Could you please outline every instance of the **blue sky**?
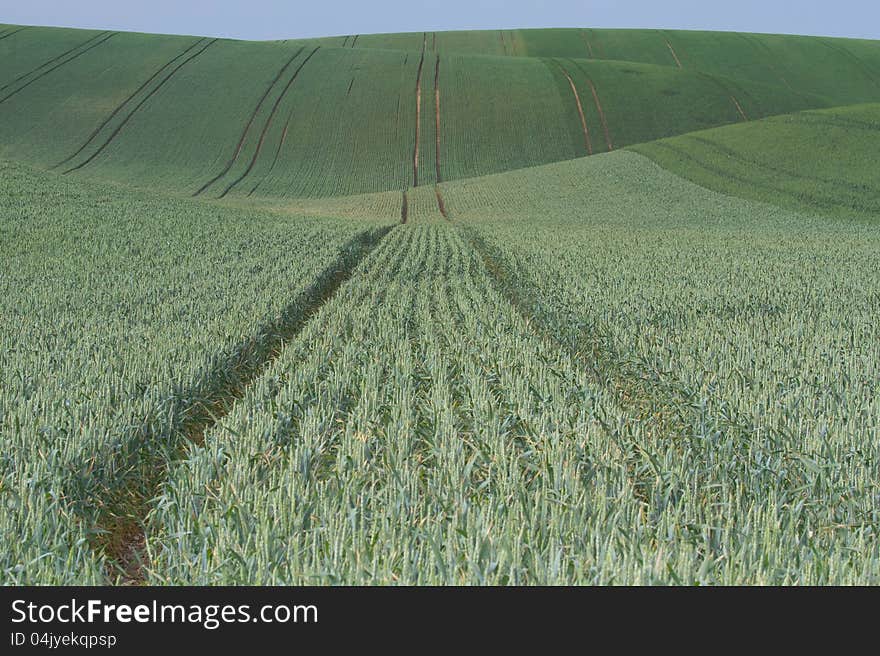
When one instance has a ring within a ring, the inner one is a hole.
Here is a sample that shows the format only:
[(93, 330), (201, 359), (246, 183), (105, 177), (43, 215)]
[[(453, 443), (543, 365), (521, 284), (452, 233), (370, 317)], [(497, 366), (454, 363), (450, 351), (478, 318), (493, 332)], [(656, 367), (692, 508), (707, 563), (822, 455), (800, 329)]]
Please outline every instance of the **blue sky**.
[(0, 0), (0, 22), (25, 24), (99, 28), (254, 39), (288, 38), (345, 34), (405, 31), (542, 27), (642, 27), (726, 30), (880, 38), (880, 0), (743, 0), (720, 2), (713, 0), (545, 0), (433, 0), (367, 0), (357, 1), (309, 0), (305, 2), (291, 0), (17, 0)]

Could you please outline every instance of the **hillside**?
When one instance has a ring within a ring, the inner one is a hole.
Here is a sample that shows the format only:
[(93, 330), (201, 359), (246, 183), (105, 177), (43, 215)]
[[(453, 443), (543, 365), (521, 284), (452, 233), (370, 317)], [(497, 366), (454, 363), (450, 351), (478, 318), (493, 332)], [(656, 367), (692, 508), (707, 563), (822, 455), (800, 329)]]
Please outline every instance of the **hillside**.
[(880, 394), (880, 232), (878, 43), (820, 38), (639, 30), (542, 30), (346, 36), (300, 41), (255, 42), (2, 25), (0, 29), (0, 538), (0, 584), (307, 585), (880, 584), (878, 485)]
[[(828, 40), (767, 37), (781, 53), (763, 55), (764, 66), (725, 67), (712, 62), (743, 61), (746, 46), (756, 62), (759, 38), (745, 35), (717, 35), (714, 42), (691, 33), (610, 32), (593, 35), (597, 49), (609, 57), (588, 58), (571, 44), (584, 42), (576, 31), (525, 32), (515, 58), (495, 52), (498, 32), (455, 34), (414, 42), (410, 36), (358, 38), (353, 49), (337, 40), (251, 42), (28, 27), (0, 40), (0, 156), (76, 175), (211, 197), (238, 196), (319, 197), (397, 190), (575, 158), (702, 129), (806, 109), (880, 99), (880, 89), (868, 79), (878, 44), (857, 42), (842, 44), (860, 56), (830, 58)], [(650, 54), (671, 38), (682, 52), (682, 66)], [(766, 72), (770, 62), (790, 70), (784, 81)]]

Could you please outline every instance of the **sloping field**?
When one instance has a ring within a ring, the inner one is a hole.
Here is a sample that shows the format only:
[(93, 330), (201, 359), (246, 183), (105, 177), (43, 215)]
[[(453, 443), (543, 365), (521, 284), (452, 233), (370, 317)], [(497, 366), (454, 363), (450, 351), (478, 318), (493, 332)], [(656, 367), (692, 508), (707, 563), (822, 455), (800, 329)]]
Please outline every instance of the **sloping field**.
[(781, 35), (667, 30), (585, 29), (529, 29), (520, 30), (360, 35), (356, 41), (349, 39), (346, 46), (357, 48), (387, 48), (419, 51), (425, 42), (431, 54), (461, 53), (550, 58), (565, 58), (626, 61), (672, 67), (737, 79), (747, 79), (826, 97), (830, 104), (847, 104), (867, 100), (865, 93), (875, 99), (880, 98), (880, 47), (876, 41), (849, 39)]
[(0, 276), (0, 543), (0, 582), (7, 584), (880, 584), (880, 443), (880, 269), (877, 51), (877, 43), (829, 39), (663, 31), (561, 30), (360, 35), (268, 43), (0, 25), (0, 156)]
[[(321, 197), (395, 190), (565, 160), (710, 127), (857, 100), (880, 100), (880, 90), (865, 82), (861, 60), (841, 59), (830, 78), (853, 80), (860, 93), (788, 84), (747, 69), (703, 71), (641, 56), (648, 64), (584, 58), (584, 53), (544, 53), (539, 57), (469, 54), (465, 44), (497, 33), (476, 33), (458, 38), (448, 34), (450, 50), (444, 51), (425, 36), (416, 49), (392, 49), (396, 40), (358, 39), (354, 49), (335, 40), (254, 42), (41, 28), (29, 28), (0, 42), (0, 79), (5, 87), (0, 98), (0, 155), (65, 173), (213, 198), (233, 196)], [(826, 46), (798, 53), (798, 57), (827, 60)], [(630, 35), (634, 50), (641, 53), (641, 37)], [(722, 58), (726, 40), (717, 43)]]
[(880, 147), (880, 105), (873, 104), (806, 112), (773, 118), (744, 125), (699, 132), (635, 147), (637, 151), (648, 156), (664, 167), (705, 187), (741, 197), (750, 198), (796, 208), (806, 208), (827, 214), (864, 215), (880, 215), (880, 169), (877, 158)]

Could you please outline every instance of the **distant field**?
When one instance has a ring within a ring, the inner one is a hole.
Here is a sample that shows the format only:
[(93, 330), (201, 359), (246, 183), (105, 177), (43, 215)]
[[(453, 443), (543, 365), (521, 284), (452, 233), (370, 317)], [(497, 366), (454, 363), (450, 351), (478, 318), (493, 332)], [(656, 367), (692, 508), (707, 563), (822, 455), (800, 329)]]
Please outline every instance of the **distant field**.
[(644, 30), (531, 30), (350, 36), (269, 43), (0, 25), (0, 473), (0, 581), (4, 584), (527, 584), (880, 584), (880, 321), (880, 167), (880, 43), (838, 39)]
[(858, 105), (848, 107), (786, 115), (744, 125), (695, 133), (634, 147), (664, 167), (703, 186), (726, 193), (792, 207), (848, 216), (873, 215), (880, 213), (880, 172), (877, 155), (880, 150), (880, 105)]
[[(423, 40), (370, 38), (358, 39), (357, 48), (342, 47), (338, 40), (250, 42), (30, 27), (0, 42), (0, 155), (75, 175), (216, 198), (228, 196), (323, 197), (395, 190), (564, 160), (711, 127), (848, 102), (880, 101), (880, 88), (867, 78), (880, 51), (871, 43), (845, 43), (863, 59), (842, 55), (823, 40), (768, 38), (778, 52), (759, 47), (760, 38), (724, 34), (712, 50), (694, 34), (604, 33), (600, 40), (615, 57), (589, 57), (579, 36), (577, 48), (567, 48), (570, 32), (527, 33), (537, 56), (504, 56), (494, 50), (498, 32), (446, 36), (448, 47)], [(687, 44), (693, 58), (679, 68), (667, 47), (669, 39)], [(723, 67), (717, 61), (738, 60), (746, 51), (752, 66)], [(787, 66), (788, 77), (768, 73), (770, 67)], [(560, 37), (557, 51), (537, 46)], [(803, 66), (810, 66), (811, 76), (803, 80)], [(664, 56), (647, 56), (657, 48)]]

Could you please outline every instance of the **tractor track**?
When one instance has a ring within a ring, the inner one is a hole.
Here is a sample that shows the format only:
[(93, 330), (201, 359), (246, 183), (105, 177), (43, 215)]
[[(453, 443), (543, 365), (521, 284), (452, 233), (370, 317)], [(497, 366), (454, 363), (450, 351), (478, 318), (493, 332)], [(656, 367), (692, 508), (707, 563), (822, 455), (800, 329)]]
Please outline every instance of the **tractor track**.
[[(94, 43), (74, 54), (68, 58), (56, 64), (50, 68), (40, 73), (33, 78), (9, 93), (0, 100), (0, 104), (17, 94), (32, 84), (61, 67), (85, 54), (95, 48), (101, 45), (118, 33), (114, 32), (110, 33), (104, 32), (105, 36)], [(19, 77), (18, 81), (42, 68), (42, 66), (29, 73)], [(13, 80), (2, 88), (7, 88), (16, 82)], [(55, 58), (55, 62), (59, 58)]]
[(742, 119), (747, 122), (749, 119), (736, 97), (737, 96), (731, 95), (730, 97)]
[(27, 29), (29, 28), (27, 27), (22, 27), (18, 29), (6, 32), (1, 35), (0, 36), (0, 40), (3, 40), (12, 36), (18, 33)]
[(438, 208), (440, 212), (444, 219), (449, 220), (449, 216), (446, 207), (439, 185), (435, 185), (434, 190)]
[(223, 198), (240, 182), (249, 175), (256, 163), (266, 136), (276, 113), (280, 105), (290, 88), (296, 80), (300, 72), (312, 57), (321, 49), (318, 45), (300, 64), (293, 74), (276, 99), (268, 116), (261, 132), (253, 155), (247, 167), (243, 173), (225, 188), (218, 198)]
[(670, 41), (667, 38), (665, 42), (676, 64), (679, 69), (683, 69), (682, 64), (677, 54)]
[(572, 61), (575, 65), (585, 76), (589, 85), (594, 102), (602, 127), (608, 151), (609, 152), (614, 150), (613, 142), (611, 138), (604, 110), (601, 103), (595, 83), (584, 68), (579, 63)]
[(115, 108), (111, 114), (94, 130), (80, 147), (71, 155), (51, 167), (52, 170), (65, 164), (80, 154), (123, 108), (127, 104), (132, 101), (134, 97), (142, 91), (156, 78), (166, 69), (179, 59), (185, 55), (205, 40), (203, 39), (198, 39), (183, 51), (165, 64), (157, 70), (142, 84)]
[(0, 86), (0, 91), (4, 90), (18, 82), (23, 80), (31, 75), (35, 74), (43, 68), (52, 64), (82, 47), (99, 38), (108, 32), (104, 31), (92, 36), (83, 42), (45, 62), (33, 69), (20, 75), (4, 85)]
[(114, 139), (128, 122), (148, 100), (164, 86), (181, 68), (204, 52), (209, 47), (219, 39), (212, 39), (200, 49), (187, 57), (170, 71), (128, 114), (111, 133), (101, 146), (93, 153), (81, 163), (64, 171), (65, 175), (82, 168), (87, 165), (97, 157)]
[(407, 224), (408, 218), (408, 202), (407, 193), (405, 189), (402, 193), (401, 214), (401, 224), (403, 225)]
[(587, 48), (590, 58), (593, 59), (595, 58), (592, 46), (586, 34), (585, 30), (581, 30), (581, 36)]
[(235, 150), (232, 156), (221, 171), (221, 172), (204, 184), (195, 192), (191, 195), (194, 197), (199, 195), (225, 175), (232, 167), (236, 161), (242, 149), (243, 145), (251, 126), (264, 102), (272, 90), (288, 68), (292, 63), (304, 50), (304, 46), (299, 48), (295, 54), (284, 64), (270, 84), (263, 93), (245, 125)]
[(427, 40), (426, 33), (423, 33), (423, 41), (420, 59), (418, 67), (416, 85), (416, 105), (415, 128), (413, 155), (413, 187), (418, 187), (419, 159), (420, 135), (421, 109), (421, 83), (425, 54)]
[(436, 175), (436, 183), (442, 182), (441, 169), (441, 143), (440, 130), (441, 126), (440, 111), (440, 88), (439, 83), (440, 59), (438, 55), (436, 60), (434, 80), (435, 114), (435, 153)]
[(577, 109), (582, 127), (585, 145), (585, 149), (588, 155), (593, 155), (593, 150), (589, 131), (580, 97), (574, 82), (567, 70), (558, 60), (554, 60), (559, 67), (569, 84), (576, 103)]
[(338, 257), (316, 277), (315, 281), (273, 319), (258, 327), (252, 335), (210, 361), (205, 373), (190, 385), (187, 391), (173, 395), (171, 409), (160, 410), (134, 424), (121, 449), (114, 453), (112, 460), (97, 468), (89, 467), (79, 482), (86, 488), (75, 509), (82, 519), (93, 527), (92, 548), (103, 554), (106, 560), (107, 584), (143, 585), (147, 583), (148, 557), (146, 552), (147, 534), (146, 524), (152, 501), (158, 494), (173, 464), (186, 457), (189, 447), (203, 444), (206, 433), (230, 412), (260, 375), (280, 356), (286, 344), (296, 337), (351, 276), (356, 268), (395, 226), (363, 231), (343, 246)]

